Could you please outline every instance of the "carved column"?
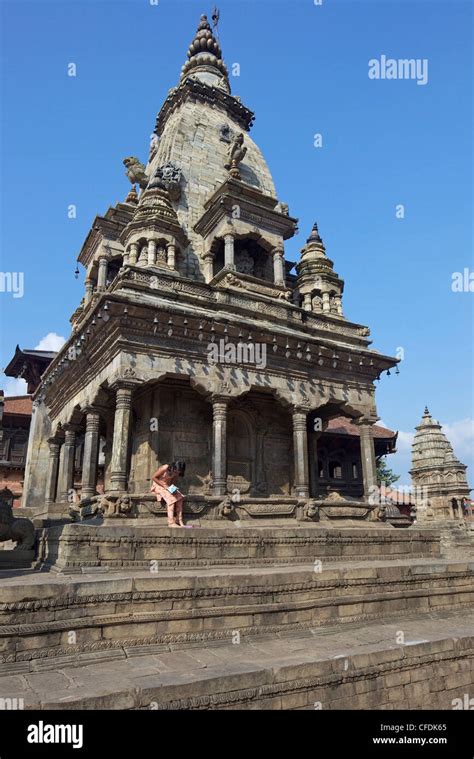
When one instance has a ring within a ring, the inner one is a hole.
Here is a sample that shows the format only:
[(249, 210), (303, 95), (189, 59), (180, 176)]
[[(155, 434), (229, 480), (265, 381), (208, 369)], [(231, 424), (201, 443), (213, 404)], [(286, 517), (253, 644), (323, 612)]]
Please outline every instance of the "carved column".
[(265, 493), (267, 488), (265, 472), (264, 457), (264, 441), (267, 430), (267, 425), (259, 422), (256, 429), (256, 452), (255, 475), (255, 493), (258, 497)]
[(230, 234), (226, 234), (224, 238), (225, 244), (225, 255), (224, 266), (226, 269), (235, 270), (234, 253), (234, 235)]
[(323, 292), (322, 295), (322, 308), (323, 312), (330, 312), (330, 296), (328, 292)]
[(49, 464), (45, 497), (45, 505), (48, 506), (52, 505), (56, 499), (59, 461), (61, 444), (61, 441), (56, 438), (50, 438), (48, 441), (50, 454), (49, 459)]
[(285, 284), (284, 261), (284, 253), (282, 247), (276, 247), (273, 253), (274, 281), (274, 283), (281, 286)]
[(147, 259), (148, 266), (152, 266), (155, 265), (156, 261), (156, 241), (154, 240), (149, 240), (148, 245), (148, 261)]
[(175, 269), (176, 267), (176, 247), (175, 243), (169, 243), (167, 246), (167, 263), (170, 268)]
[(107, 279), (107, 274), (108, 262), (106, 257), (101, 257), (99, 260), (98, 276), (97, 285), (99, 289), (105, 288)]
[(61, 449), (58, 483), (58, 500), (62, 502), (68, 501), (69, 495), (74, 483), (74, 469), (75, 449), (76, 427), (72, 425), (64, 425), (65, 435), (65, 439)]
[(336, 312), (338, 315), (342, 315), (342, 300), (340, 295), (335, 295), (335, 298)]
[(213, 413), (212, 450), (212, 489), (213, 495), (225, 495), (227, 487), (227, 409), (229, 400), (221, 397), (216, 397), (212, 399)]
[(85, 281), (85, 302), (86, 304), (90, 302), (92, 298), (94, 289), (94, 284), (92, 280), (88, 278)]
[(135, 242), (130, 245), (129, 258), (129, 263), (131, 264), (135, 264), (137, 263), (138, 255), (138, 243)]
[(303, 304), (303, 309), (306, 311), (312, 311), (312, 302), (311, 293), (305, 293), (303, 297), (304, 297)]
[(83, 466), (82, 473), (82, 486), (81, 499), (89, 498), (96, 494), (97, 473), (99, 448), (99, 436), (100, 416), (96, 409), (90, 407), (86, 409), (86, 430), (84, 444)]
[(292, 414), (293, 430), (294, 464), (295, 480), (294, 489), (298, 498), (304, 499), (309, 497), (308, 441), (307, 438), (307, 412), (300, 408), (294, 408)]
[(213, 279), (214, 273), (214, 253), (208, 252), (203, 256), (204, 268), (204, 274), (205, 282), (208, 283)]
[[(377, 472), (373, 432), (373, 425), (376, 420), (370, 420), (363, 418), (356, 421), (360, 434), (360, 443), (364, 490), (364, 499), (374, 504), (378, 503), (377, 492), (378, 494), (377, 477)], [(371, 513), (370, 518), (375, 520), (378, 509), (376, 507)]]
[(111, 490), (116, 491), (126, 491), (128, 486), (128, 475), (127, 471), (131, 423), (132, 405), (132, 393), (136, 383), (124, 380), (116, 382), (113, 386), (116, 392), (116, 401), (112, 450), (110, 472), (111, 470), (110, 481)]

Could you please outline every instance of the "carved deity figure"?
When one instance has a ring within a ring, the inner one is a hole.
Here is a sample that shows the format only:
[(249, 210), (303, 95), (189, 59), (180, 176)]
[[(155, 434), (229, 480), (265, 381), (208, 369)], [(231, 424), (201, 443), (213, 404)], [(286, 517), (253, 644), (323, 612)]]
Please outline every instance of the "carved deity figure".
[(237, 178), (239, 178), (238, 166), (243, 160), (247, 152), (247, 148), (243, 146), (244, 141), (244, 137), (243, 133), (239, 133), (234, 139), (229, 147), (228, 152), (229, 159), (225, 166), (226, 169), (231, 171), (231, 174)]

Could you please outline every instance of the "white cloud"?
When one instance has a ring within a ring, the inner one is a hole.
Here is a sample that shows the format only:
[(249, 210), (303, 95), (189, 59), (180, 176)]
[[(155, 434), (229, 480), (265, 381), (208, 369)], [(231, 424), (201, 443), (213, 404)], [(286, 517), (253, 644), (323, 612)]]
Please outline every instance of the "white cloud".
[(462, 457), (471, 455), (474, 448), (474, 419), (470, 418), (466, 418), (452, 423), (443, 425), (443, 430), (452, 446), (456, 454), (462, 461)]
[(34, 350), (53, 351), (59, 351), (65, 342), (65, 338), (53, 332), (49, 332), (45, 337), (44, 336), (36, 346)]
[(397, 450), (402, 453), (411, 452), (411, 447), (413, 442), (414, 434), (413, 432), (406, 432), (401, 430), (398, 432), (397, 443)]
[(3, 389), (5, 396), (27, 395), (27, 384), (24, 379), (20, 379), (9, 377), (4, 376), (6, 375), (0, 375), (0, 388)]

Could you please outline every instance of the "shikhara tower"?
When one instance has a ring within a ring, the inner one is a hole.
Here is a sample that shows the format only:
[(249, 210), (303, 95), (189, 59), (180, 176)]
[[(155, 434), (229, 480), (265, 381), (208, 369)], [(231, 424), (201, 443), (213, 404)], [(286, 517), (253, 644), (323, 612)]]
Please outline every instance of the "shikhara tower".
[[(233, 93), (218, 41), (204, 15), (190, 46), (178, 85), (171, 89), (159, 113), (146, 167), (132, 155), (123, 161), (133, 186), (125, 200), (95, 219), (78, 258), (86, 270), (85, 296), (71, 318), (72, 334), (43, 377), (36, 396), (25, 488), (26, 504), (52, 516), (65, 514), (76, 492), (82, 500), (94, 498), (98, 485), (107, 495), (111, 515), (164, 522), (165, 511), (148, 492), (155, 465), (180, 457), (187, 460), (187, 512), (209, 521), (220, 518), (266, 519), (376, 518), (376, 508), (368, 502), (377, 482), (373, 426), (377, 420), (373, 381), (397, 361), (370, 349), (369, 330), (344, 318), (342, 305), (343, 281), (337, 276), (315, 224), (304, 246), (294, 274), (284, 255), (284, 243), (297, 232), (297, 221), (278, 197), (267, 162), (249, 134), (254, 115)], [(265, 346), (266, 367), (248, 363), (231, 365), (209, 362), (209, 345), (218, 342)], [(351, 420), (351, 447), (328, 445), (328, 426), (337, 416)]]
[(420, 423), (416, 428), (412, 448), (412, 469), (410, 473), (420, 501), (424, 500), (426, 508), (419, 511), (420, 518), (437, 519), (462, 518), (463, 514), (463, 499), (470, 499), (470, 490), (466, 476), (467, 466), (461, 463), (455, 455), (453, 449), (444, 432), (440, 423), (432, 417), (426, 406)]

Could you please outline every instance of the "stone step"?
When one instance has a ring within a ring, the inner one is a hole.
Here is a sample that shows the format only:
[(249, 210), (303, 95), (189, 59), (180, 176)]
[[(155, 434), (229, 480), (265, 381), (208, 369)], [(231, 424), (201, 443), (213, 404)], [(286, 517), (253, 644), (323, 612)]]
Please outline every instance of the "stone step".
[(440, 555), (440, 539), (437, 530), (397, 529), (391, 527), (331, 528), (314, 525), (307, 527), (254, 528), (238, 527), (214, 529), (205, 528), (175, 529), (151, 526), (136, 526), (132, 520), (113, 520), (114, 525), (64, 524), (39, 531), (39, 563), (47, 568), (54, 567), (55, 571), (80, 573), (86, 568), (98, 568), (114, 570), (123, 568), (148, 569), (153, 561), (161, 567), (203, 567), (217, 565), (265, 566), (275, 564), (300, 564), (304, 562), (350, 560), (379, 560), (383, 558), (432, 558)]
[(124, 647), (176, 644), (183, 646), (198, 642), (231, 640), (236, 630), (242, 638), (265, 632), (272, 635), (286, 631), (299, 631), (338, 624), (365, 623), (370, 621), (404, 617), (414, 613), (428, 613), (474, 608), (474, 562), (418, 559), (386, 561), (330, 563), (316, 567), (312, 564), (272, 567), (221, 567), (178, 571), (163, 569), (153, 572), (128, 574), (67, 576), (50, 573), (27, 573), (5, 577), (0, 588), (0, 662), (12, 670), (32, 666), (40, 660), (54, 667), (54, 659), (81, 655), (108, 656)]
[(85, 663), (81, 658), (59, 664), (54, 672), (42, 670), (0, 676), (0, 692), (4, 700), (11, 700), (27, 709), (160, 709), (382, 709), (451, 709), (469, 708), (469, 698), (474, 682), (474, 614), (424, 614), (415, 618), (379, 624), (313, 629), (294, 635), (271, 634), (248, 640), (235, 638), (220, 645), (197, 645), (184, 651), (170, 645), (146, 653), (123, 646), (115, 659)]

